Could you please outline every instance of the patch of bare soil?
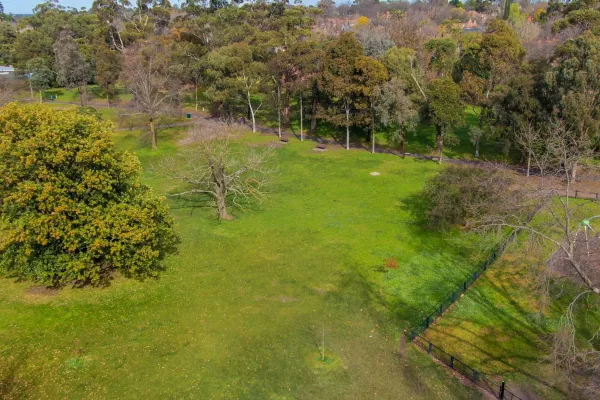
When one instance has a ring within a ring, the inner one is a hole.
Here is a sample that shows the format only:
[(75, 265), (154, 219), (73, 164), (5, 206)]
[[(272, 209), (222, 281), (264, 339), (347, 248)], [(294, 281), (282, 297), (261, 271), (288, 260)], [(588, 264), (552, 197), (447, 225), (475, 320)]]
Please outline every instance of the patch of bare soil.
[[(574, 257), (581, 266), (584, 272), (596, 286), (600, 285), (600, 237), (596, 234), (580, 232), (575, 242)], [(576, 282), (581, 283), (581, 278), (572, 266), (570, 262), (565, 256), (564, 252), (559, 250), (549, 259), (549, 265), (552, 271), (562, 276), (568, 277)]]
[(59, 290), (41, 286), (33, 286), (25, 290), (26, 295), (43, 296), (49, 297), (58, 295)]

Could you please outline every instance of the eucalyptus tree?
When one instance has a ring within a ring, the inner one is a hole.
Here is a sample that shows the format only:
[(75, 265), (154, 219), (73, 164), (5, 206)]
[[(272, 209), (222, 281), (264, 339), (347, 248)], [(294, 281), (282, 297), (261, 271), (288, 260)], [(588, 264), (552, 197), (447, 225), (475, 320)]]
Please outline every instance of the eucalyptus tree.
[[(351, 120), (351, 112), (356, 111), (358, 104), (361, 99), (362, 93), (358, 86), (358, 77), (356, 74), (356, 63), (359, 57), (363, 56), (363, 49), (361, 45), (352, 33), (344, 33), (338, 38), (330, 43), (325, 52), (323, 71), (321, 75), (321, 86), (329, 97), (330, 103), (325, 116), (328, 120), (337, 125), (345, 126), (346, 130), (346, 149), (349, 150), (350, 146), (350, 127), (355, 122)], [(343, 111), (345, 116), (340, 116), (339, 111), (340, 107)]]
[(406, 92), (406, 86), (403, 81), (397, 78), (393, 78), (389, 81), (374, 88), (374, 108), (378, 124), (388, 129), (386, 136), (388, 143), (395, 147), (400, 147), (401, 153), (404, 159), (406, 152), (407, 133), (414, 131), (418, 118), (418, 113), (414, 104)]
[(81, 105), (84, 106), (87, 101), (87, 85), (91, 78), (91, 69), (89, 64), (85, 59), (73, 37), (71, 31), (65, 30), (60, 33), (59, 39), (55, 43), (53, 47), (55, 55), (55, 70), (57, 78), (57, 82), (61, 85), (67, 88), (77, 88), (80, 96)]
[(228, 46), (222, 47), (209, 53), (206, 58), (207, 66), (205, 73), (210, 82), (210, 86), (207, 92), (217, 107), (217, 114), (222, 117), (225, 113), (229, 117), (233, 115), (232, 107), (235, 103), (236, 99), (240, 99), (245, 102), (252, 121), (252, 130), (256, 133), (256, 114), (263, 105), (262, 93), (264, 85), (268, 83), (268, 76), (265, 64), (253, 59), (253, 48), (247, 43), (235, 43)]

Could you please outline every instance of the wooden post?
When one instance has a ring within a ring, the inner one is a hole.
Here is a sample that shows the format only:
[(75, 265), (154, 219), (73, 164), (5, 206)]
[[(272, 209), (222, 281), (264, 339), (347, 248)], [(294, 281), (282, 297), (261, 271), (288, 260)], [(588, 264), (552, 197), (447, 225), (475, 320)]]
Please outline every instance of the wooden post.
[(499, 398), (500, 399), (504, 399), (505, 389), (505, 381), (502, 381), (500, 389)]
[(431, 354), (432, 350), (432, 343), (430, 342), (428, 342), (428, 353)]
[(450, 366), (453, 370), (454, 368), (454, 356), (451, 356), (450, 361)]

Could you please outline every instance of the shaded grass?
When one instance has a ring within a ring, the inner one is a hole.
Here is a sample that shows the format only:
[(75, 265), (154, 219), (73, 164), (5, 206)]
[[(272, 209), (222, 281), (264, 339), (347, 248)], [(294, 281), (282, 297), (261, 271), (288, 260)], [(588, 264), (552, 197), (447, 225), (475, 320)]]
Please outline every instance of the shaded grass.
[[(518, 395), (528, 395), (545, 399), (564, 398), (568, 396), (569, 386), (561, 372), (555, 371), (548, 361), (550, 333), (555, 332), (568, 305), (582, 288), (570, 281), (554, 282), (551, 292), (552, 296), (550, 304), (541, 312), (533, 268), (551, 255), (550, 246), (541, 254), (532, 254), (529, 250), (525, 234), (521, 234), (518, 241), (514, 242), (505, 253), (456, 304), (441, 317), (424, 335), (429, 340), (473, 367), (500, 381), (503, 377), (508, 383), (508, 390), (516, 390)], [(600, 313), (596, 298), (592, 298), (596, 305), (589, 308), (585, 306), (577, 308), (576, 322), (580, 339), (587, 341), (600, 324)], [(598, 210), (598, 205), (588, 204), (589, 209)]]
[[(159, 279), (140, 282), (117, 278), (108, 289), (64, 289), (52, 297), (28, 293), (29, 284), (0, 279), (0, 372), (9, 378), (1, 385), (0, 398), (235, 398), (268, 399), (477, 398), (480, 394), (464, 386), (424, 354), (409, 348), (403, 361), (394, 353), (402, 329), (408, 326), (416, 311), (430, 308), (480, 260), (468, 239), (458, 235), (454, 240), (416, 225), (401, 201), (421, 188), (425, 180), (440, 169), (436, 164), (352, 151), (311, 152), (314, 144), (294, 142), (275, 152), (279, 171), (269, 200), (234, 213), (236, 220), (220, 224), (211, 209), (170, 201), (182, 241), (178, 254), (167, 260), (168, 269)], [(174, 151), (183, 129), (166, 129), (159, 133), (159, 150), (153, 153), (137, 132), (120, 132), (114, 135), (119, 148), (137, 152), (145, 168), (143, 179), (159, 193), (165, 193), (173, 184), (148, 168), (163, 155)], [(382, 270), (384, 258), (398, 257), (400, 268), (390, 271)], [(327, 363), (318, 362), (323, 330)], [(271, 138), (249, 135), (248, 142), (263, 143)]]

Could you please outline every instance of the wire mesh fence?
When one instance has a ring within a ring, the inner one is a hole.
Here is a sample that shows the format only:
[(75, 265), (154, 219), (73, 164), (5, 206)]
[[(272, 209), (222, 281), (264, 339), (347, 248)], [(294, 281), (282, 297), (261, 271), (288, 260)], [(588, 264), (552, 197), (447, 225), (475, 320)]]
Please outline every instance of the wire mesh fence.
[(458, 372), (479, 387), (487, 391), (500, 399), (517, 400), (523, 400), (507, 389), (504, 380), (499, 383), (491, 379), (484, 374), (468, 365), (452, 355), (446, 352), (418, 334), (412, 341), (428, 353), (452, 369)]
[(499, 244), (485, 261), (472, 273), (463, 280), (463, 281), (453, 292), (443, 299), (441, 303), (428, 315), (418, 324), (412, 328), (409, 335), (411, 342), (414, 338), (422, 333), (455, 302), (488, 268), (492, 264), (496, 261), (510, 243), (514, 240), (518, 233), (518, 230), (515, 230)]

